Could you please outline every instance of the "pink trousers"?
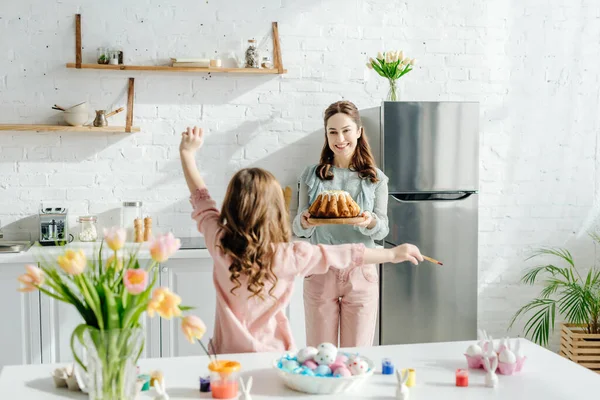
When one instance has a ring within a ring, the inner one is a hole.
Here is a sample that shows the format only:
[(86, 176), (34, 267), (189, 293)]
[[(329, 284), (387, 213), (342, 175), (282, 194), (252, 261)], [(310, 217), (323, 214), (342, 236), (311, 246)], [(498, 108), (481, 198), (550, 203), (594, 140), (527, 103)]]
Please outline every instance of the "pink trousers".
[(307, 276), (304, 281), (304, 298), (307, 345), (315, 347), (324, 342), (328, 342), (341, 347), (351, 347), (372, 346), (375, 331), (379, 298), (379, 292), (378, 273), (376, 265), (365, 265), (361, 268), (345, 269), (331, 269), (325, 274)]

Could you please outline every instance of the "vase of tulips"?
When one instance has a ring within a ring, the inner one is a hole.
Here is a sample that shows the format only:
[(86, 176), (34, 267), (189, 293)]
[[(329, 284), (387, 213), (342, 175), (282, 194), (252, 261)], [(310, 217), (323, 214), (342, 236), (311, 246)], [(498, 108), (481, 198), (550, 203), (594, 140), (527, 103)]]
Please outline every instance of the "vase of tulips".
[(39, 257), (39, 266), (27, 265), (26, 272), (17, 279), (24, 285), (18, 290), (26, 292), (37, 290), (57, 300), (71, 304), (75, 307), (84, 321), (74, 329), (70, 341), (74, 359), (87, 377), (87, 389), (91, 400), (125, 400), (134, 399), (136, 395), (136, 365), (144, 346), (144, 332), (140, 322), (145, 312), (151, 317), (155, 315), (168, 319), (181, 317), (183, 331), (189, 341), (199, 340), (207, 330), (204, 324), (197, 316), (189, 315), (184, 317), (182, 313), (192, 308), (181, 305), (181, 298), (166, 287), (153, 288), (158, 276), (158, 265), (166, 260), (180, 248), (180, 241), (170, 233), (158, 237), (149, 244), (150, 259), (144, 266), (138, 256), (139, 246), (130, 255), (124, 250), (126, 233), (121, 227), (104, 230), (104, 237), (95, 260), (89, 260), (83, 250), (69, 248), (56, 258)]
[(391, 51), (383, 53), (379, 52), (375, 59), (370, 58), (367, 67), (376, 71), (381, 76), (387, 79), (390, 85), (387, 97), (387, 101), (398, 101), (398, 96), (397, 81), (403, 76), (412, 70), (416, 62), (416, 59), (405, 58), (403, 51)]

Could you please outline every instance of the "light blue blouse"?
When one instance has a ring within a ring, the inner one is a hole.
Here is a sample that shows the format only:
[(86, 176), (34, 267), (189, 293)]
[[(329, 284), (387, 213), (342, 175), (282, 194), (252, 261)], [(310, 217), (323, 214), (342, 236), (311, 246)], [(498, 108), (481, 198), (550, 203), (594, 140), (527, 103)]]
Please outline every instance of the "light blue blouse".
[[(388, 179), (381, 170), (376, 169), (379, 182), (373, 183), (368, 179), (361, 179), (357, 172), (344, 168), (332, 167), (334, 178), (330, 180), (322, 180), (317, 177), (315, 172), (318, 165), (313, 165), (306, 168), (301, 176), (300, 184), (298, 213), (293, 222), (293, 231), (296, 236), (310, 238), (310, 242), (314, 244), (331, 244), (364, 243), (366, 247), (375, 248), (374, 240), (382, 240), (388, 235), (389, 227), (387, 214), (388, 196)], [(305, 229), (301, 226), (301, 216), (315, 200), (318, 194), (327, 190), (343, 190), (348, 192), (361, 208), (361, 212), (368, 210), (376, 221), (376, 225), (371, 229), (347, 225), (322, 225)]]

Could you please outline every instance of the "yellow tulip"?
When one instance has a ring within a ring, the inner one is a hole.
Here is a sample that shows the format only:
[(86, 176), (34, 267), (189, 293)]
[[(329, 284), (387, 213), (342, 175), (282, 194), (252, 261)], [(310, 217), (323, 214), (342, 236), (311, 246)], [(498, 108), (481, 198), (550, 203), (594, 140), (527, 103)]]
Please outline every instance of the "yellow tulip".
[(70, 249), (65, 251), (64, 255), (59, 256), (57, 259), (59, 266), (67, 273), (71, 275), (79, 275), (84, 271), (87, 264), (87, 260), (85, 254), (81, 249), (76, 251)]
[(182, 314), (179, 306), (181, 299), (177, 294), (173, 293), (167, 288), (163, 287), (154, 289), (152, 297), (148, 305), (147, 310), (149, 316), (153, 317), (155, 312), (161, 317), (167, 319), (174, 317), (178, 317)]
[(206, 332), (206, 326), (203, 322), (199, 317), (193, 315), (189, 315), (182, 319), (182, 323), (181, 327), (184, 334), (188, 341), (193, 344), (195, 339), (200, 340)]
[(120, 271), (123, 267), (123, 259), (121, 258), (116, 258), (116, 260), (114, 255), (110, 257), (109, 257), (106, 263), (107, 268), (112, 268), (116, 271)]
[(113, 227), (109, 229), (104, 229), (104, 238), (106, 243), (111, 250), (116, 251), (120, 250), (124, 246), (126, 238), (126, 233), (125, 229), (118, 227)]

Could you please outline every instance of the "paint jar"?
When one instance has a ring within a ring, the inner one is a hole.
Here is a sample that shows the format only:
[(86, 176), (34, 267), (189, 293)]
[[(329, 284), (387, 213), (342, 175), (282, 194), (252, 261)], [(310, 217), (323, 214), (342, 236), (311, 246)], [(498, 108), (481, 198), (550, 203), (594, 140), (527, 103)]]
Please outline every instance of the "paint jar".
[(469, 371), (466, 369), (457, 369), (456, 372), (456, 378), (455, 376), (456, 382), (456, 386), (459, 387), (466, 387), (468, 386), (469, 376)]
[(390, 358), (384, 358), (382, 362), (382, 374), (385, 375), (390, 375), (394, 373), (394, 366)]
[(238, 393), (238, 386), (239, 372), (241, 368), (241, 364), (235, 361), (223, 360), (210, 362), (208, 368), (210, 372), (210, 389), (212, 394), (212, 398), (219, 399), (231, 399), (237, 397)]
[[(409, 375), (406, 384), (407, 387), (413, 387), (416, 383), (416, 371), (413, 369), (408, 369), (408, 373)], [(401, 372), (403, 376), (404, 376), (406, 369), (403, 369)]]

